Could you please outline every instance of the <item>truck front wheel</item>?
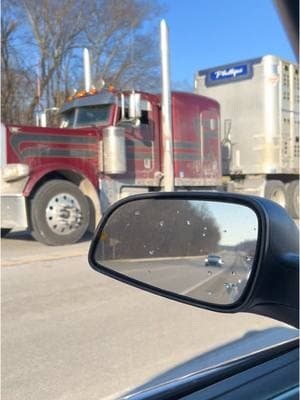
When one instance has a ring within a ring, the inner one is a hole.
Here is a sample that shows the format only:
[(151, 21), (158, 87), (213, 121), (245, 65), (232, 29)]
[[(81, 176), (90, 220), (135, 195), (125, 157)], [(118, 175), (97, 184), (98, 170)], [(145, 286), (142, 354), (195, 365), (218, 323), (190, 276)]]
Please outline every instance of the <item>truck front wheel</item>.
[(280, 181), (274, 180), (270, 180), (266, 182), (265, 189), (265, 197), (277, 203), (283, 207), (284, 209), (286, 206), (286, 202), (287, 204), (286, 197), (286, 193), (284, 184)]
[(38, 190), (31, 201), (31, 213), (32, 235), (35, 239), (45, 244), (53, 246), (71, 244), (80, 240), (86, 231), (89, 224), (90, 215), (88, 201), (76, 185), (70, 182), (62, 180), (53, 180), (47, 182), (42, 186)]

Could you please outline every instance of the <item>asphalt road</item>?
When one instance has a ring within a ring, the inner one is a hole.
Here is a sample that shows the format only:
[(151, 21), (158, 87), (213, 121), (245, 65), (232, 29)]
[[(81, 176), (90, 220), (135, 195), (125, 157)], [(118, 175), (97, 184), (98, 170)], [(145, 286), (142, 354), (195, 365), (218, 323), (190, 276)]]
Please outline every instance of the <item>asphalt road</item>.
[(257, 349), (295, 335), (296, 331), (269, 319), (245, 314), (234, 315), (218, 314), (184, 305), (141, 291), (96, 273), (87, 264), (87, 251), (89, 243), (85, 241), (76, 245), (61, 247), (47, 247), (31, 240), (30, 235), (11, 235), (1, 242), (2, 258), (2, 400), (71, 400), (116, 398), (135, 389), (155, 384)]
[(215, 302), (219, 304), (229, 304), (237, 300), (241, 295), (247, 281), (252, 265), (246, 262), (244, 254), (225, 251), (218, 255), (222, 256), (223, 266), (206, 266), (205, 261), (206, 256), (181, 257), (168, 257), (136, 259), (122, 259), (102, 260), (103, 265), (109, 267), (118, 272), (156, 287), (209, 302)]

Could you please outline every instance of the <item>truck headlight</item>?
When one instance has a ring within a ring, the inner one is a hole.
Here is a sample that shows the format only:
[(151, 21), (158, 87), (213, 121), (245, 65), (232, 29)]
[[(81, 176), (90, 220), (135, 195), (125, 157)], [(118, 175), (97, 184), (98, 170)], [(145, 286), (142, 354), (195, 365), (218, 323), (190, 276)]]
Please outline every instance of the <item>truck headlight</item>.
[(20, 179), (29, 175), (30, 171), (28, 165), (17, 163), (13, 164), (8, 164), (5, 166), (1, 168), (2, 176), (3, 180), (7, 182), (16, 180)]

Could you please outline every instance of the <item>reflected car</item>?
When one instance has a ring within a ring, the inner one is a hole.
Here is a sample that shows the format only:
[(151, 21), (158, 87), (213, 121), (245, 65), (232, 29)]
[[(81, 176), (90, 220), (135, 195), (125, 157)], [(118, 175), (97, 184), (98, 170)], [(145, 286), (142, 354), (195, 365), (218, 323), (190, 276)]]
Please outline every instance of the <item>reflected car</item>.
[(216, 255), (210, 254), (210, 256), (209, 254), (205, 260), (205, 266), (216, 266), (221, 267), (224, 263), (224, 262), (221, 257)]

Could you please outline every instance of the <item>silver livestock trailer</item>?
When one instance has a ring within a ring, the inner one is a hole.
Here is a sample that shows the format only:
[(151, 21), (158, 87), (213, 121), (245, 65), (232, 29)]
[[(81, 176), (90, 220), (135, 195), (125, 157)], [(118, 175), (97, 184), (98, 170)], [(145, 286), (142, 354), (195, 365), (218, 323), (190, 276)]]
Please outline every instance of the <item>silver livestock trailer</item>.
[(221, 107), (222, 159), (224, 181), (229, 191), (249, 193), (270, 198), (287, 207), (291, 215), (295, 218), (299, 217), (299, 69), (297, 65), (272, 55), (267, 55), (260, 58), (237, 62), (199, 71), (195, 79), (195, 93), (213, 98), (219, 102)]

